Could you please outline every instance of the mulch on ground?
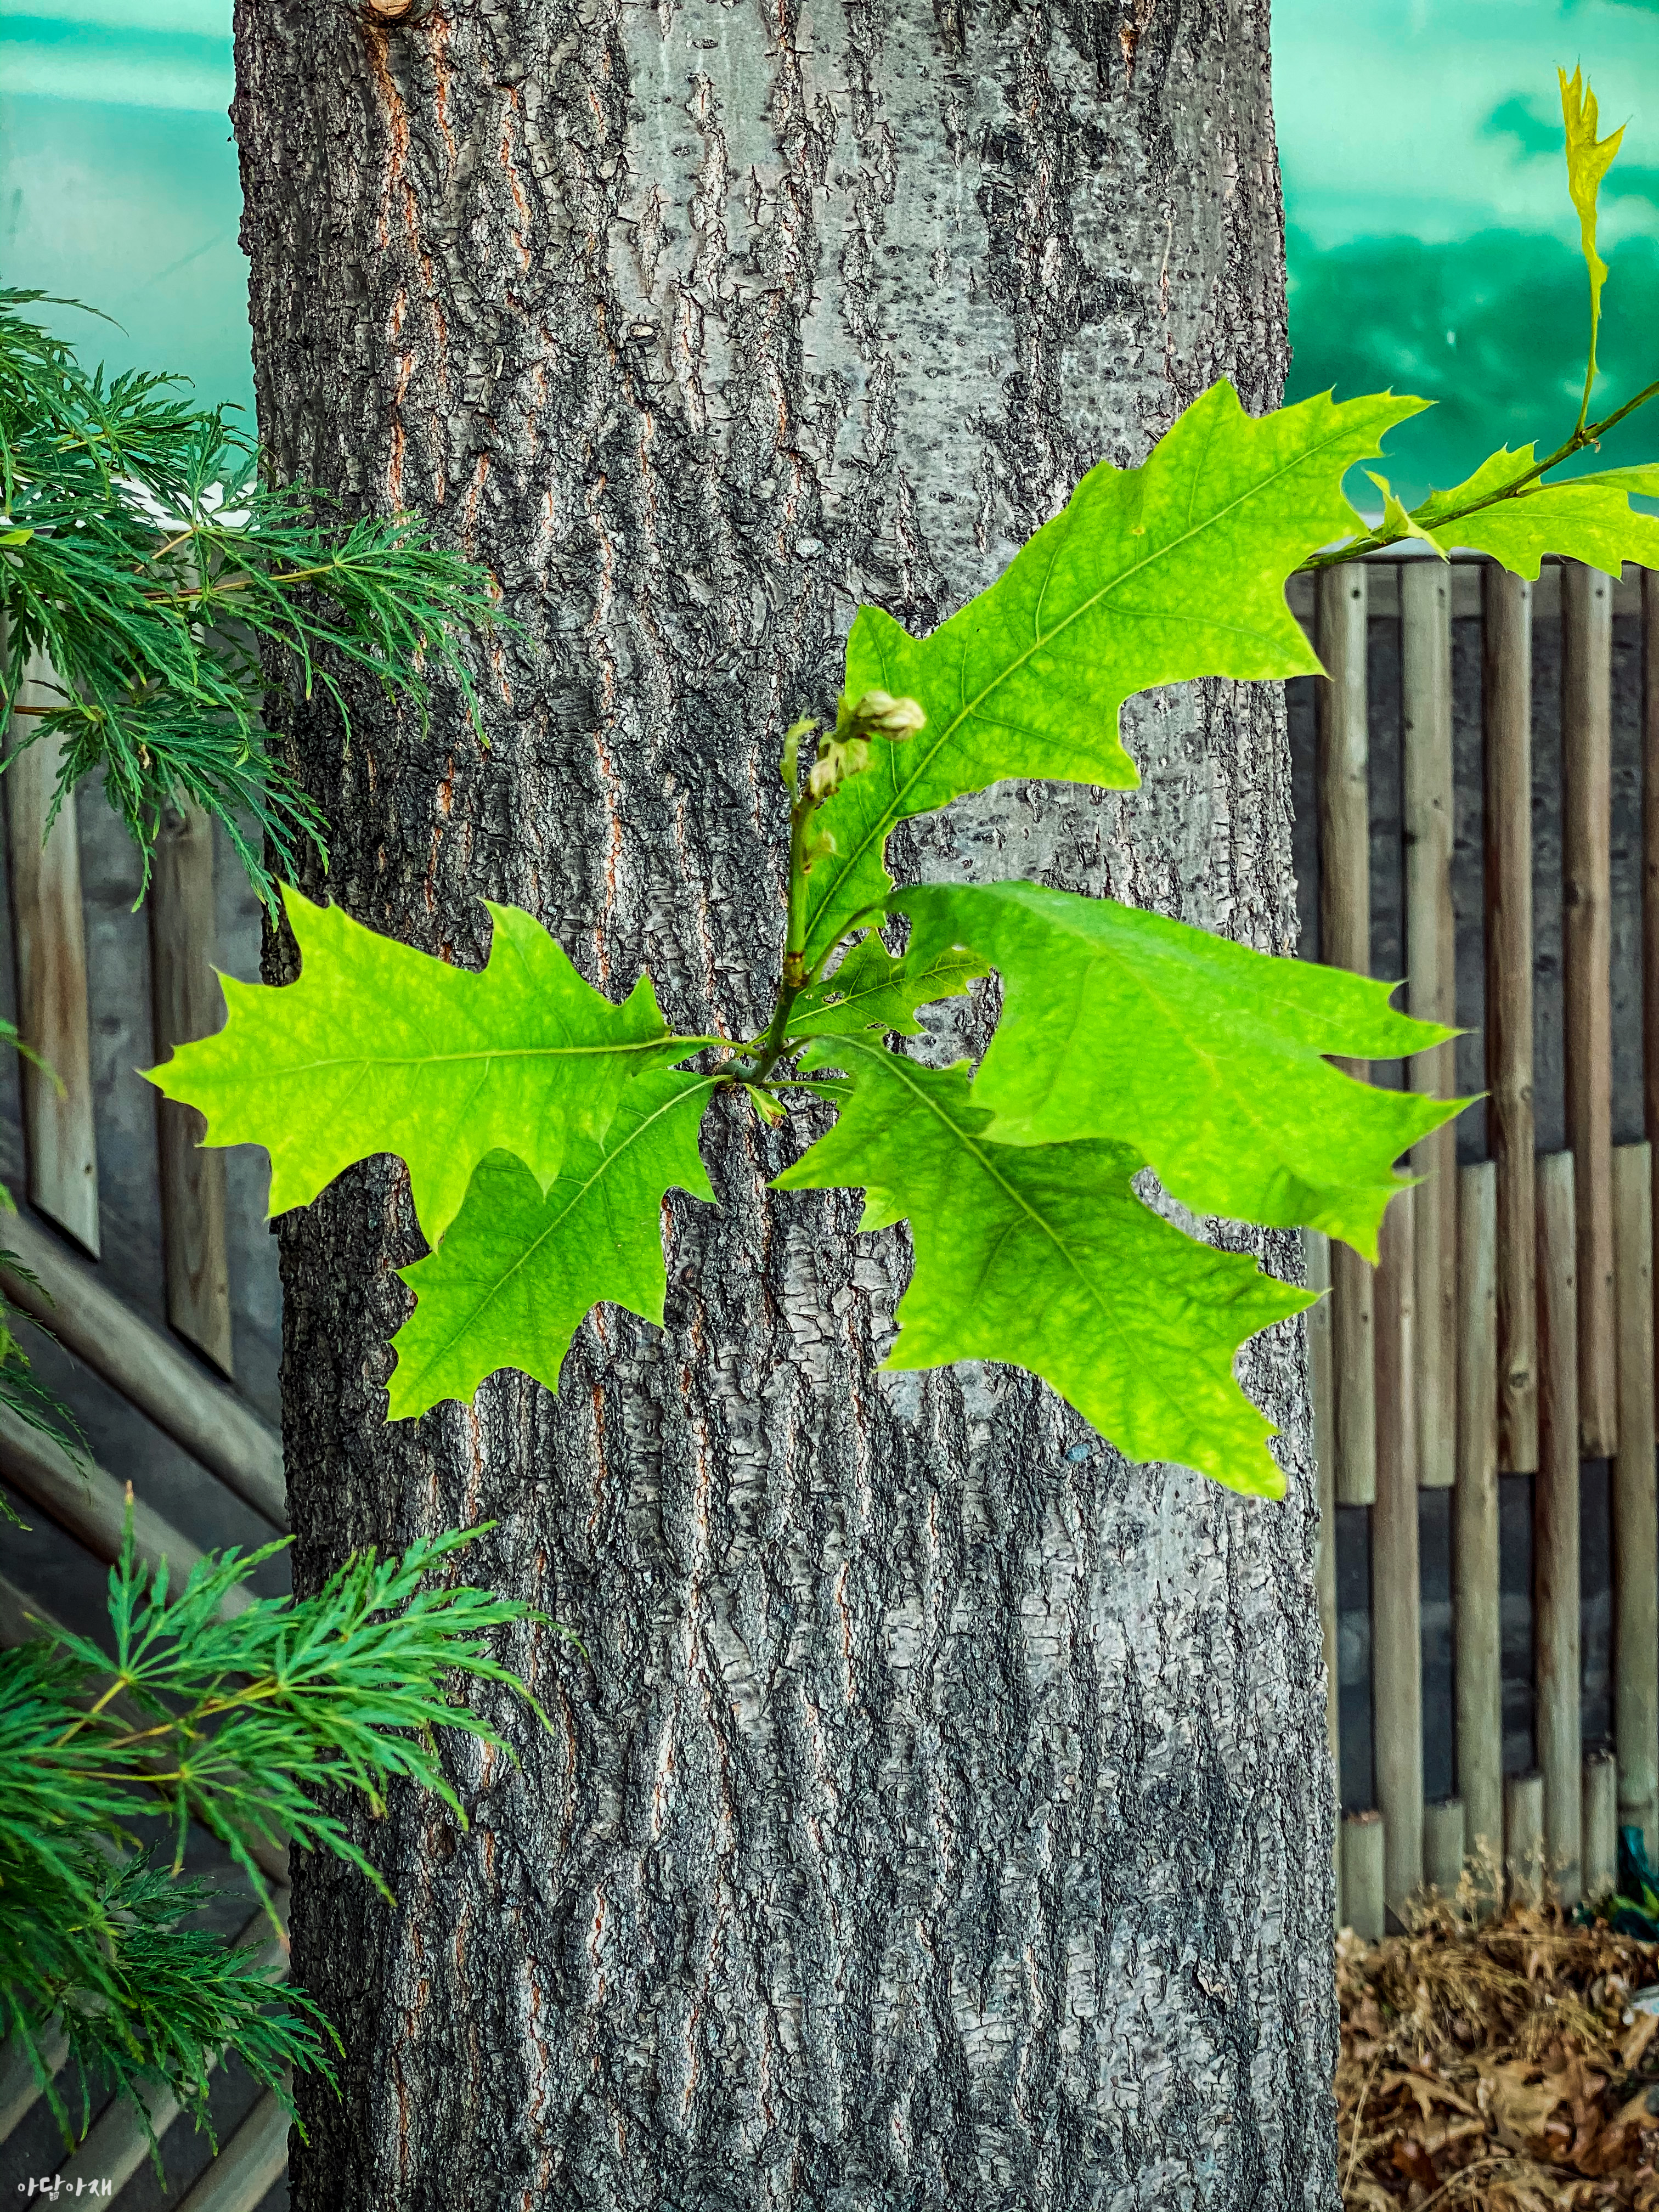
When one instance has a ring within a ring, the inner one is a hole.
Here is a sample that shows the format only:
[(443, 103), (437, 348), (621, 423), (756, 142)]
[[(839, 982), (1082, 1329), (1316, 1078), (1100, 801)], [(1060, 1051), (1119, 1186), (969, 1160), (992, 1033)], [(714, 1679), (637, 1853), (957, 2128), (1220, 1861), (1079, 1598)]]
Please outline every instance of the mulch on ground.
[(1498, 1921), (1475, 1926), (1468, 1898), (1425, 1906), (1412, 1932), (1369, 1946), (1346, 1931), (1337, 1943), (1342, 2051), (1337, 2081), (1342, 2204), (1355, 2212), (1597, 2212), (1613, 2207), (1659, 2212), (1659, 2010), (1658, 1947), (1616, 1933), (1602, 1921), (1578, 1927), (1555, 1907), (1511, 1909)]

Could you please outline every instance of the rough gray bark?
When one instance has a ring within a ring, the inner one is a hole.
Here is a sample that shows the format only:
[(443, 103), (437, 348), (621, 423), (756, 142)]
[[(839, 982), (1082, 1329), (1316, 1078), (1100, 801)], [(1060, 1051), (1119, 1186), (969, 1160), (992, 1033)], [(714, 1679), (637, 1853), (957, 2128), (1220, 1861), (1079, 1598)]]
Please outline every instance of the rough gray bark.
[[(295, 1958), (347, 2038), (344, 2100), (307, 2093), (295, 2202), (313, 2208), (656, 2209), (1333, 2206), (1330, 1827), (1298, 1336), (1283, 1330), (1251, 1353), (1249, 1382), (1287, 1427), (1288, 1503), (1243, 1503), (1176, 1469), (1126, 1468), (1044, 1389), (1006, 1370), (877, 1375), (907, 1262), (898, 1235), (855, 1236), (850, 1200), (765, 1197), (763, 1182), (800, 1148), (726, 1103), (704, 1139), (720, 1209), (672, 1202), (666, 1334), (604, 1309), (580, 1333), (557, 1398), (512, 1376), (410, 1427), (382, 1427), (387, 1339), (408, 1304), (392, 1269), (419, 1250), (401, 1169), (374, 1163), (284, 1229), (287, 1435), (304, 1583), (354, 1545), (495, 1516), (471, 1570), (580, 1630), (592, 1672), (543, 1630), (517, 1653), (557, 1723), (549, 1737), (505, 1715), (523, 1765), (456, 1755), (471, 1830), (405, 1801), (372, 1834), (396, 1910), (328, 1864), (301, 1875)], [(261, 423), (281, 467), (373, 508), (417, 507), (492, 568), (522, 632), (487, 655), (488, 752), (449, 702), (426, 731), (365, 701), (349, 747), (326, 714), (291, 711), (292, 755), (334, 824), (329, 892), (363, 920), (463, 963), (485, 951), (482, 894), (529, 906), (615, 996), (647, 964), (673, 1024), (748, 1034), (765, 1018), (779, 961), (784, 805), (775, 764), (784, 725), (833, 699), (841, 635), (861, 599), (927, 626), (980, 587), (1101, 455), (1127, 463), (1218, 374), (1271, 406), (1285, 363), (1266, 0), (844, 1), (820, 10), (739, 0), (456, 0), (389, 27), (349, 10), (238, 0), (239, 98)], [(1281, 950), (1292, 941), (1286, 764), (1278, 695), (1210, 686), (1144, 702), (1133, 719), (1146, 788), (1133, 798), (1005, 787), (911, 836), (925, 873), (1024, 874), (1135, 898)]]

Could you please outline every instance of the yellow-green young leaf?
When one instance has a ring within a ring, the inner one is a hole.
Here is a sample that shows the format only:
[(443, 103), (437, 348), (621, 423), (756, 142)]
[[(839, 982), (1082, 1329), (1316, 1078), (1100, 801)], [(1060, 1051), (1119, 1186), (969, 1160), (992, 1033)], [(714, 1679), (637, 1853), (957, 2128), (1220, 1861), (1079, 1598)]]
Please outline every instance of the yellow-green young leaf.
[(419, 1303), (392, 1341), (398, 1360), (390, 1382), (390, 1417), (413, 1418), (447, 1397), (469, 1401), (487, 1375), (514, 1367), (555, 1389), (575, 1328), (595, 1304), (607, 1300), (660, 1324), (665, 1285), (660, 1205), (671, 1186), (711, 1202), (714, 1195), (698, 1152), (698, 1128), (716, 1078), (657, 1071), (629, 1084), (603, 1140), (578, 1137), (568, 1146), (562, 1168), (545, 1194), (532, 1171), (514, 1155), (495, 1150), (477, 1167), (462, 1206), (435, 1252), (400, 1272)]
[(949, 945), (927, 961), (893, 957), (872, 932), (853, 946), (830, 978), (803, 993), (790, 1012), (789, 1033), (793, 1039), (873, 1029), (910, 1035), (921, 1032), (914, 1009), (921, 1005), (965, 994), (971, 981), (989, 972), (986, 963), (973, 954)]
[(915, 1273), (896, 1311), (901, 1330), (886, 1366), (915, 1370), (970, 1358), (1011, 1362), (1042, 1376), (1131, 1460), (1177, 1462), (1249, 1493), (1282, 1496), (1283, 1478), (1266, 1444), (1274, 1430), (1241, 1391), (1232, 1371), (1236, 1352), (1251, 1335), (1311, 1304), (1310, 1295), (1262, 1274), (1251, 1259), (1195, 1243), (1141, 1203), (1131, 1184), (1145, 1161), (1131, 1146), (1103, 1140), (1024, 1146), (994, 1143), (964, 1070), (921, 1067), (862, 1036), (813, 1042), (807, 1063), (848, 1068), (854, 1088), (832, 1130), (775, 1182), (778, 1189), (866, 1188), (866, 1229), (908, 1217), (915, 1246)]
[(1409, 1018), (1389, 1006), (1391, 985), (1304, 961), (1275, 958), (1158, 915), (1018, 881), (981, 886), (935, 885), (904, 890), (891, 903), (913, 919), (911, 957), (925, 960), (957, 944), (985, 956), (1004, 979), (1001, 1018), (973, 1090), (976, 1104), (994, 1113), (994, 1137), (1010, 1145), (1030, 1145), (1096, 1137), (1120, 1140), (1155, 1169), (1164, 1188), (1193, 1211), (1278, 1227), (1318, 1227), (1375, 1261), (1378, 1226), (1388, 1200), (1406, 1186), (1393, 1163), (1418, 1139), (1458, 1112), (1461, 1103), (1365, 1085), (1336, 1070), (1328, 1057), (1396, 1059), (1443, 1042), (1455, 1032)]
[(1515, 574), (1536, 580), (1546, 554), (1576, 559), (1617, 577), (1625, 561), (1659, 568), (1659, 519), (1632, 510), (1630, 494), (1654, 491), (1659, 471), (1638, 468), (1607, 471), (1555, 483), (1536, 483), (1472, 514), (1462, 511), (1524, 477), (1534, 463), (1534, 447), (1498, 450), (1461, 486), (1432, 492), (1409, 517), (1413, 536), (1427, 537), (1443, 551), (1462, 550), (1486, 553)]
[(1392, 543), (1402, 538), (1413, 538), (1426, 544), (1444, 561), (1449, 556), (1428, 529), (1420, 525), (1405, 507), (1386, 478), (1376, 472), (1366, 471), (1369, 479), (1383, 495), (1383, 514), (1376, 535)]
[(1137, 470), (1099, 465), (1085, 477), (1063, 512), (1036, 533), (997, 583), (922, 641), (879, 611), (862, 609), (848, 638), (845, 691), (854, 698), (873, 688), (919, 701), (927, 723), (904, 744), (881, 747), (869, 769), (848, 780), (823, 811), (836, 849), (815, 859), (809, 880), (808, 965), (821, 960), (860, 911), (885, 896), (884, 842), (896, 823), (1006, 777), (1021, 776), (1131, 788), (1138, 777), (1118, 733), (1123, 702), (1150, 686), (1208, 675), (1265, 679), (1317, 672), (1318, 665), (1285, 599), (1285, 580), (1309, 554), (1363, 527), (1340, 488), (1346, 470), (1377, 451), (1383, 433), (1425, 404), (1387, 394), (1339, 404), (1326, 395), (1254, 420), (1224, 380), (1192, 404)]
[(1595, 380), (1601, 295), (1608, 272), (1597, 251), (1597, 201), (1600, 185), (1619, 149), (1623, 135), (1622, 127), (1603, 141), (1596, 138), (1598, 115), (1595, 97), (1577, 67), (1570, 81), (1564, 70), (1558, 70), (1565, 130), (1565, 152), (1571, 196), (1580, 220), (1582, 247), (1589, 272), (1591, 308), (1586, 392)]
[(477, 1164), (498, 1147), (517, 1154), (544, 1186), (557, 1173), (571, 1137), (602, 1133), (628, 1081), (643, 1070), (684, 1057), (703, 1041), (669, 1036), (647, 977), (619, 1007), (585, 981), (546, 930), (521, 910), (488, 902), (495, 934), (484, 970), (456, 969), (285, 890), (283, 901), (303, 963), (297, 982), (276, 988), (222, 979), (229, 1018), (217, 1036), (184, 1047), (148, 1077), (166, 1096), (193, 1105), (206, 1116), (208, 1145), (259, 1144), (271, 1155), (271, 1212), (310, 1202), (345, 1167), (380, 1152), (399, 1155), (408, 1164), (415, 1206), (425, 1237), (435, 1243), (458, 1210)]

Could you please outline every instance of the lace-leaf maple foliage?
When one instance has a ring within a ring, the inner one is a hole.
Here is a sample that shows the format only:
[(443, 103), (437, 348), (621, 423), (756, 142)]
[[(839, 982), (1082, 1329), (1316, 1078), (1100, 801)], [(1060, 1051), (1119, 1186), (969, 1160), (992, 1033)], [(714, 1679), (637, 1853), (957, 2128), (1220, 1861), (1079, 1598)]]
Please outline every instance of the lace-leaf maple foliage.
[[(803, 1095), (834, 1103), (837, 1121), (774, 1187), (866, 1190), (866, 1229), (909, 1222), (916, 1261), (886, 1365), (915, 1370), (967, 1358), (1010, 1361), (1042, 1376), (1128, 1455), (1186, 1463), (1244, 1492), (1281, 1492), (1269, 1425), (1237, 1382), (1236, 1356), (1253, 1333), (1298, 1313), (1309, 1294), (1187, 1234), (1146, 1200), (1145, 1173), (1192, 1212), (1276, 1229), (1316, 1226), (1371, 1259), (1401, 1156), (1461, 1103), (1365, 1084), (1332, 1063), (1411, 1055), (1452, 1034), (1393, 1010), (1389, 984), (1261, 953), (1167, 918), (1028, 883), (894, 887), (884, 854), (897, 823), (1010, 776), (1133, 787), (1119, 710), (1148, 687), (1208, 676), (1269, 681), (1319, 671), (1285, 592), (1289, 576), (1412, 538), (1437, 553), (1473, 546), (1524, 576), (1547, 554), (1659, 567), (1659, 520), (1632, 509), (1631, 495), (1659, 492), (1659, 470), (1625, 469), (1550, 484), (1545, 477), (1659, 392), (1659, 381), (1595, 423), (1588, 419), (1604, 269), (1595, 252), (1595, 198), (1618, 139), (1597, 140), (1594, 96), (1562, 76), (1571, 184), (1590, 278), (1590, 361), (1577, 425), (1547, 460), (1504, 451), (1409, 514), (1381, 477), (1382, 520), (1370, 529), (1343, 494), (1344, 477), (1424, 403), (1393, 395), (1309, 400), (1252, 420), (1224, 381), (1200, 396), (1136, 469), (1097, 465), (991, 587), (923, 639), (869, 607), (854, 623), (835, 724), (797, 723), (783, 744), (792, 842), (781, 982), (765, 1032), (745, 1041), (674, 1035), (663, 1024), (648, 977), (617, 1007), (587, 984), (537, 921), (498, 906), (489, 965), (468, 975), (288, 894), (303, 972), (291, 987), (231, 987), (226, 1030), (175, 1054), (151, 1079), (207, 1115), (210, 1143), (262, 1142), (274, 1156), (273, 1206), (305, 1203), (350, 1162), (385, 1151), (404, 1158), (430, 1255), (404, 1271), (417, 1304), (396, 1338), (391, 1415), (414, 1417), (510, 1365), (556, 1386), (575, 1327), (604, 1299), (660, 1322), (665, 1282), (659, 1211), (668, 1188), (712, 1200), (696, 1139), (708, 1099), (736, 1086), (774, 1123)], [(1002, 983), (1000, 1019), (979, 1066), (933, 1067), (888, 1042), (918, 1032), (918, 1008), (959, 995), (994, 969)], [(910, 927), (902, 955), (877, 933), (899, 918)]]

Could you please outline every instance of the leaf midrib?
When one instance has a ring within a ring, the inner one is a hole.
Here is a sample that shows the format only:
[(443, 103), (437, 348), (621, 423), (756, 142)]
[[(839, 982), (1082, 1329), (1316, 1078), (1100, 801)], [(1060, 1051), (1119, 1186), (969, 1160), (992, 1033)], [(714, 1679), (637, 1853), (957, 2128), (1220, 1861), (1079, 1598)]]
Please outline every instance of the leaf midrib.
[(264, 1073), (273, 1078), (320, 1073), (337, 1068), (368, 1068), (383, 1069), (434, 1067), (500, 1060), (595, 1057), (659, 1050), (669, 1044), (684, 1048), (676, 1056), (684, 1057), (692, 1050), (720, 1044), (726, 1041), (711, 1037), (684, 1038), (668, 1036), (627, 1042), (556, 1047), (489, 1047), (473, 1051), (393, 1056), (360, 1053), (266, 1066)]
[[(903, 783), (895, 787), (890, 802), (878, 818), (878, 826), (867, 830), (849, 852), (845, 867), (836, 872), (836, 885), (851, 875), (872, 844), (879, 844), (899, 818), (898, 802), (926, 774), (962, 723), (1040, 651), (1096, 607), (1133, 575), (1139, 577), (1227, 517), (1250, 499), (1261, 495), (1273, 484), (1340, 440), (1334, 429), (1326, 439), (1299, 452), (1294, 458), (1261, 478), (1233, 501), (1212, 512), (1200, 525), (1189, 527), (1116, 574), (1048, 632), (1040, 634), (972, 700), (964, 702), (947, 723), (931, 748), (917, 757), (917, 765)], [(834, 896), (834, 886), (819, 912), (827, 911)]]
[[(963, 1150), (970, 1153), (984, 1173), (1047, 1237), (1099, 1311), (1102, 1321), (1127, 1358), (1129, 1355), (1127, 1340), (1122, 1327), (1060, 1237), (1012, 1184), (988, 1160), (982, 1147), (915, 1078), (910, 1063), (902, 1055), (866, 1046), (857, 1037), (841, 1042), (897, 1073), (912, 1097), (927, 1107)], [(1180, 1411), (1177, 1400), (1160, 1380), (1157, 1385), (1160, 1397), (1174, 1412)], [(1129, 1203), (1141, 1203), (1129, 1189)], [(1149, 1372), (1143, 1361), (1140, 1372)]]

